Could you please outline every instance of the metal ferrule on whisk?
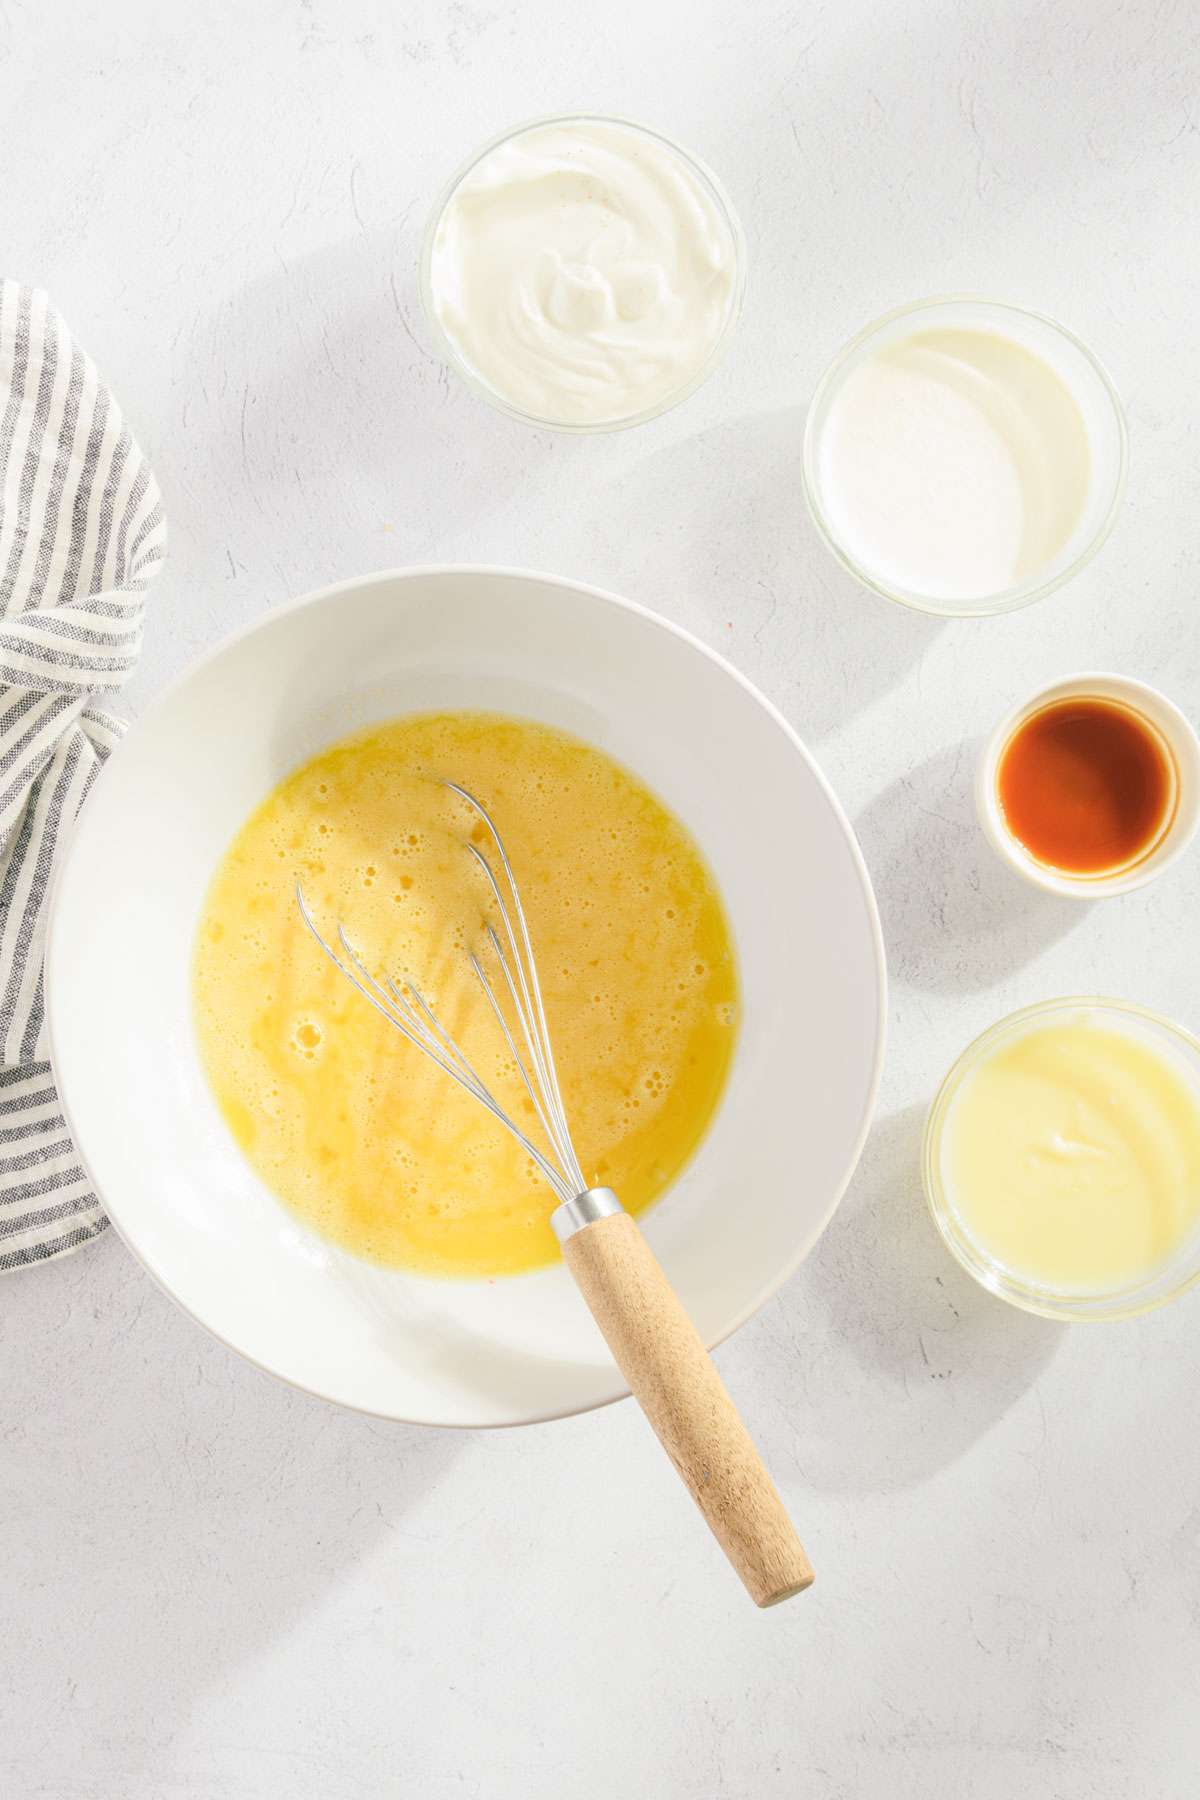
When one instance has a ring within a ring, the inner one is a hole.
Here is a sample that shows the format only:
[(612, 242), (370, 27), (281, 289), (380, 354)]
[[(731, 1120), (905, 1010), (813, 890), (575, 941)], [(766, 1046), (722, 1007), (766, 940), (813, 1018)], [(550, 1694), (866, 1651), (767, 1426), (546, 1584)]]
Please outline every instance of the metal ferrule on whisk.
[(587, 1226), (623, 1210), (617, 1196), (607, 1187), (588, 1187), (572, 1142), (559, 1086), (529, 931), (511, 865), (495, 824), (481, 803), (463, 787), (448, 781), (442, 784), (474, 810), (492, 838), (501, 876), (474, 842), (464, 844), (485, 875), (502, 929), (488, 922), (484, 932), (502, 979), (508, 1007), (502, 1002), (479, 955), (471, 951), (469, 960), (533, 1106), (546, 1145), (535, 1143), (499, 1104), (410, 977), (373, 976), (339, 922), (336, 948), (325, 939), (313, 918), (299, 883), (295, 893), (303, 920), (327, 957), (374, 1008), (492, 1114), (526, 1151), (560, 1200), (550, 1222), (560, 1245)]
[(550, 1223), (560, 1244), (564, 1244), (579, 1231), (601, 1219), (624, 1210), (615, 1193), (607, 1187), (589, 1188), (557, 1207), (551, 1216)]

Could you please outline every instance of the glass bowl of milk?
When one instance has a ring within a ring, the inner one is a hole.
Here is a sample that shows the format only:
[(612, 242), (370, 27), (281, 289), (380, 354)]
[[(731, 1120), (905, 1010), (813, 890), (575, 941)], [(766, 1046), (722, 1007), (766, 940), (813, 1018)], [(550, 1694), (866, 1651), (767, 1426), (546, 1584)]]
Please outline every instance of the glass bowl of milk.
[(1102, 365), (1080, 341), (1053, 320), (1017, 307), (967, 296), (922, 301), (886, 314), (845, 345), (818, 383), (806, 421), (803, 467), (806, 496), (817, 526), (842, 565), (873, 591), (919, 610), (947, 616), (979, 616), (1014, 610), (1045, 596), (1079, 571), (1097, 551), (1113, 526), (1124, 485), (1128, 436), (1120, 400)]
[(613, 430), (648, 422), (682, 401), (707, 378), (726, 349), (741, 310), (746, 278), (746, 241), (732, 204), (712, 171), (664, 134), (624, 118), (571, 114), (534, 120), (498, 136), (474, 154), (446, 185), (433, 208), (423, 246), (420, 281), (426, 319), (442, 357), (475, 392), (523, 423), (577, 433)]
[(1200, 1279), (1200, 1042), (1179, 1024), (1130, 1002), (1097, 997), (1072, 997), (1038, 1003), (1000, 1020), (967, 1048), (952, 1067), (930, 1109), (923, 1146), (923, 1182), (933, 1220), (954, 1258), (985, 1288), (1022, 1309), (1065, 1321), (1112, 1320), (1140, 1314), (1171, 1300)]

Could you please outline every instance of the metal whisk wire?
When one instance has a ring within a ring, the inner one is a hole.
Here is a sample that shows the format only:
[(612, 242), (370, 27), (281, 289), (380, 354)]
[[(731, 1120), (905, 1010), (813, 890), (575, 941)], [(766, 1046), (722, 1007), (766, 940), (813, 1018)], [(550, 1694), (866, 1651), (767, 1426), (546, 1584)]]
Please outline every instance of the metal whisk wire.
[(531, 1158), (561, 1201), (568, 1202), (588, 1188), (569, 1134), (527, 920), (509, 858), (493, 819), (474, 794), (449, 780), (442, 784), (471, 808), (491, 835), (504, 884), (485, 855), (470, 839), (464, 844), (485, 875), (502, 926), (503, 940), (489, 921), (485, 933), (499, 967), (524, 1047), (522, 1051), (485, 966), (475, 951), (469, 953), (469, 963), (494, 1015), (552, 1153), (549, 1157), (500, 1105), (410, 976), (375, 978), (339, 923), (336, 936), (342, 954), (327, 940), (314, 920), (299, 880), (296, 885), (297, 904), (305, 924), (330, 961), (383, 1017), (497, 1119)]

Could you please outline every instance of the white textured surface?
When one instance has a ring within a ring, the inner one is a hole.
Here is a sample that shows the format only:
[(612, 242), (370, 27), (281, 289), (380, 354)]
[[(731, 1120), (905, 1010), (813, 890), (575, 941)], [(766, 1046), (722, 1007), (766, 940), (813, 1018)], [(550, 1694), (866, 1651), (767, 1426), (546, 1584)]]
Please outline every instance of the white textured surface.
[[(972, 1288), (942, 1251), (922, 1213), (915, 1157), (923, 1103), (963, 1040), (1007, 1007), (1061, 990), (1110, 989), (1200, 1023), (1200, 855), (1152, 890), (1087, 911), (1024, 889), (991, 858), (969, 814), (973, 739), (1032, 684), (1086, 665), (1127, 669), (1200, 709), (1200, 509), (1196, 508), (1197, 38), (1189, 0), (909, 0), (905, 5), (621, 0), (584, 12), (553, 3), (124, 1), (0, 4), (6, 272), (45, 283), (121, 398), (162, 482), (174, 542), (156, 592), (134, 707), (220, 634), (289, 594), (374, 565), (433, 558), (510, 560), (594, 579), (656, 606), (727, 650), (808, 736), (856, 821), (880, 891), (894, 980), (891, 1054), (877, 1130), (846, 1204), (807, 1267), (719, 1358), (802, 1525), (820, 1575), (811, 1595), (757, 1616), (714, 1554), (631, 1406), (515, 1435), (459, 1437), (385, 1427), (310, 1402), (236, 1362), (161, 1298), (117, 1242), (0, 1285), (1, 1792), (50, 1800), (442, 1800), (721, 1800), (1011, 1800), (1192, 1800), (1200, 1754), (1200, 1436), (1196, 1428), (1198, 1299), (1136, 1324), (1067, 1332), (1008, 1311)], [(939, 627), (858, 593), (817, 545), (798, 496), (804, 402), (824, 361), (849, 331), (894, 302), (968, 287), (1056, 312), (1106, 359), (1130, 408), (1133, 474), (1117, 532), (1093, 569), (1042, 607), (999, 621)], [(702, 394), (655, 426), (607, 440), (563, 441), (510, 426), (449, 380), (425, 349), (413, 275), (426, 200), (469, 147), (518, 118), (578, 104), (644, 115), (710, 159), (741, 206), (753, 256), (749, 305), (728, 361)]]

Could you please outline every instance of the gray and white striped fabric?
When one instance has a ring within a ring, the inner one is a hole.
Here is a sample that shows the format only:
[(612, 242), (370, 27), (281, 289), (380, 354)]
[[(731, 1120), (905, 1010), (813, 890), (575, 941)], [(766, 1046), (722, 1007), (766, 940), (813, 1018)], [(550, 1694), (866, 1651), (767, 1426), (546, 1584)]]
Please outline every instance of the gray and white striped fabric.
[(121, 687), (141, 649), (143, 591), (165, 556), (165, 526), (158, 486), (90, 359), (78, 348), (43, 292), (8, 280), (0, 285), (0, 1272), (66, 1254), (98, 1235), (107, 1224), (72, 1145), (59, 1106), (44, 1042), (43, 957), (45, 903), (59, 842), (123, 727), (93, 704), (97, 695)]

